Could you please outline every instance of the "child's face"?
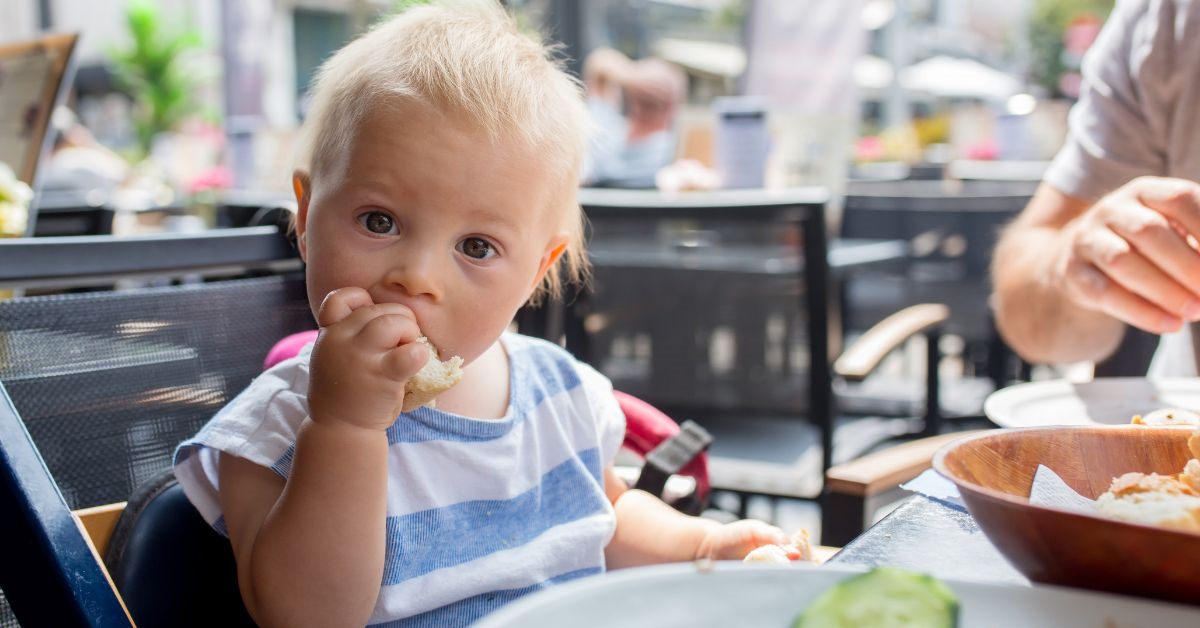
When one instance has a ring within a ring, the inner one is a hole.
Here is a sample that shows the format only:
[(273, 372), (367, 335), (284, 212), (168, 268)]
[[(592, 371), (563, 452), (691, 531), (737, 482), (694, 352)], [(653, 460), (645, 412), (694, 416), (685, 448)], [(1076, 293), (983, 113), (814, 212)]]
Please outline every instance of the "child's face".
[(423, 104), (408, 104), (398, 108), (379, 108), (362, 122), (343, 173), (312, 181), (309, 202), (300, 201), (297, 228), (307, 268), (308, 294), (315, 312), (328, 292), (343, 287), (365, 288), (376, 303), (395, 302), (411, 308), (423, 332), (445, 356), (460, 355), (469, 363), (492, 345), (564, 249), (567, 239), (561, 224), (563, 202), (572, 202), (570, 185), (547, 173), (548, 167), (534, 151), (501, 140), (493, 143), (480, 132), (466, 129)]

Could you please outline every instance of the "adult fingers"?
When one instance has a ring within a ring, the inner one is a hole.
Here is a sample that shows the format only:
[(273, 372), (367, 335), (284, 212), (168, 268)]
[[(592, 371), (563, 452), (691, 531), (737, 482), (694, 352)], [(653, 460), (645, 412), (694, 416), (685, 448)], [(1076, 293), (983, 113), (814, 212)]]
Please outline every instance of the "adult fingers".
[(1163, 219), (1161, 229), (1152, 229), (1157, 235), (1149, 236), (1144, 230), (1133, 236), (1121, 234), (1119, 225), (1113, 225), (1118, 230), (1098, 229), (1090, 232), (1083, 242), (1086, 251), (1076, 256), (1091, 261), (1106, 275), (1125, 288), (1175, 316), (1190, 320), (1200, 317), (1200, 297), (1187, 287), (1188, 278), (1200, 276), (1200, 257), (1178, 238)]
[(1200, 236), (1200, 184), (1183, 179), (1148, 177), (1141, 177), (1129, 183), (1129, 191), (1138, 202), (1147, 207), (1163, 214), (1181, 225), (1188, 233)]
[(1200, 297), (1200, 254), (1189, 242), (1186, 232), (1181, 236), (1179, 225), (1161, 213), (1145, 207), (1133, 200), (1118, 201), (1110, 210), (1107, 222), (1110, 229), (1129, 243), (1139, 254), (1189, 292), (1194, 300)]
[(1068, 264), (1065, 273), (1066, 288), (1074, 294), (1075, 300), (1124, 322), (1149, 332), (1159, 334), (1177, 330), (1183, 322), (1180, 318), (1157, 306), (1112, 280), (1099, 269), (1090, 263), (1079, 260), (1075, 260)]

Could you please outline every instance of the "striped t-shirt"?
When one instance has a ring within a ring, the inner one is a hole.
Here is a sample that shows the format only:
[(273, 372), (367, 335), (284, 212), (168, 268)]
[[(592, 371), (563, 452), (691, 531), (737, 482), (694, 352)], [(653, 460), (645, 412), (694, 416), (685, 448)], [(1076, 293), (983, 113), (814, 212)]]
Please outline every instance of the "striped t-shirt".
[[(615, 529), (615, 516), (603, 488), (603, 468), (612, 462), (624, 435), (624, 420), (608, 380), (552, 343), (507, 333), (501, 338), (510, 363), (510, 404), (504, 419), (482, 421), (423, 407), (401, 415), (387, 431), (390, 448), (385, 571), (370, 624), (451, 626), (467, 624), (513, 599), (556, 583), (604, 571), (604, 550)], [(269, 468), (286, 479), (290, 471), (298, 429), (308, 413), (307, 399), (309, 347), (297, 357), (280, 363), (256, 379), (176, 452), (175, 471), (183, 490), (205, 519), (224, 535), (225, 529), (218, 496), (217, 451), (224, 451)]]

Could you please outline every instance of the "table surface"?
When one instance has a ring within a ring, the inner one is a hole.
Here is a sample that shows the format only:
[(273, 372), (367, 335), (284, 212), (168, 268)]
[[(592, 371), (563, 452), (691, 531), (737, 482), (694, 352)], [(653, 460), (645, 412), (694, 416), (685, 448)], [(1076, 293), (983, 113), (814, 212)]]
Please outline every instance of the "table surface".
[(980, 581), (1030, 584), (1028, 580), (1009, 563), (988, 539), (965, 509), (921, 495), (914, 495), (830, 558), (828, 562), (870, 566), (887, 565), (925, 572), (943, 578)]

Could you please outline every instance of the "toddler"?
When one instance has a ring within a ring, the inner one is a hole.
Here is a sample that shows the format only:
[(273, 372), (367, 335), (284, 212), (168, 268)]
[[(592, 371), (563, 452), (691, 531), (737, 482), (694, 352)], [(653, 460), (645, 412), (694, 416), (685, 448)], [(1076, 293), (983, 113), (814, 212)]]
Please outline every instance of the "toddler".
[[(723, 524), (678, 513), (648, 493), (627, 489), (613, 473), (612, 462), (625, 428), (609, 381), (553, 344), (505, 331), (518, 309), (531, 298), (557, 295), (562, 280), (581, 281), (586, 273), (582, 218), (575, 191), (588, 136), (588, 116), (578, 84), (492, 0), (414, 7), (379, 25), (329, 58), (318, 75), (294, 187), (298, 203), (296, 230), (306, 268), (309, 299), (321, 330), (314, 346), (266, 371), (176, 452), (176, 474), (193, 504), (233, 545), (244, 604), (258, 623), (272, 626), (463, 625), (518, 597), (561, 582), (625, 566), (702, 558), (739, 559), (760, 544), (787, 542), (781, 530), (757, 521)], [(435, 406), (401, 412), (406, 383), (428, 359), (425, 335), (443, 358), (462, 357), (462, 381), (437, 397)]]

